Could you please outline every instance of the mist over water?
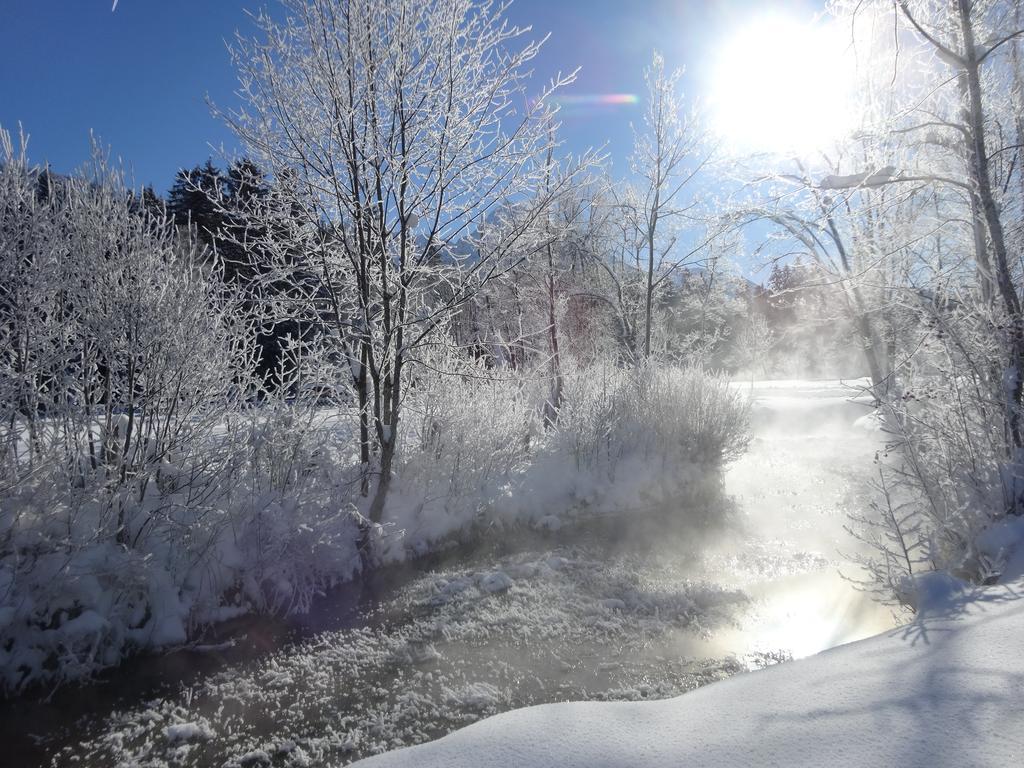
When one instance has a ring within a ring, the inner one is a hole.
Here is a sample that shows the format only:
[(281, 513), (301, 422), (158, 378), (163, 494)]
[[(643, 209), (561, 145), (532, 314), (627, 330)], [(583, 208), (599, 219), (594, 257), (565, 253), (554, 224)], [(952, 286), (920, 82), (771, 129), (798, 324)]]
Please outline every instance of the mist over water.
[(647, 543), (633, 541), (638, 548), (647, 546), (653, 557), (677, 557), (677, 566), (688, 578), (743, 592), (748, 600), (729, 624), (709, 633), (671, 633), (660, 647), (666, 652), (707, 659), (733, 656), (754, 667), (766, 659), (799, 658), (891, 629), (903, 617), (855, 586), (865, 576), (860, 566), (850, 560), (863, 546), (843, 528), (850, 523), (848, 515), (865, 512), (873, 497), (866, 480), (872, 476), (874, 455), (883, 447), (881, 435), (868, 417), (873, 407), (860, 379), (846, 383), (793, 380), (734, 384), (750, 393), (753, 400), (751, 444), (747, 452), (725, 470), (716, 524), (674, 535), (653, 534)]
[(848, 559), (861, 545), (847, 533), (848, 515), (866, 512), (873, 496), (867, 480), (872, 477), (874, 456), (883, 446), (882, 437), (868, 417), (873, 403), (864, 394), (864, 381), (856, 380), (848, 383), (765, 382), (754, 385), (753, 436), (749, 451), (726, 472), (726, 490), (736, 501), (751, 550), (764, 553), (748, 569), (742, 562), (724, 570), (737, 584), (762, 601), (760, 619), (744, 637), (765, 646), (780, 644), (796, 656), (805, 656), (835, 645), (870, 636), (893, 626), (896, 618), (891, 610), (855, 588), (849, 579), (860, 578), (860, 568)]

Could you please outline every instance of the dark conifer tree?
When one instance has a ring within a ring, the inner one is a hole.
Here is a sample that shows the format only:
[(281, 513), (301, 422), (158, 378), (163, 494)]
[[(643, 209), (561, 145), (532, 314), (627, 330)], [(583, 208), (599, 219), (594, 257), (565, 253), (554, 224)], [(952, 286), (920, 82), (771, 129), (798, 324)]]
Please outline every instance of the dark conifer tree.
[(208, 245), (214, 246), (217, 232), (221, 229), (222, 218), (214, 201), (223, 192), (224, 180), (216, 166), (208, 159), (205, 165), (192, 168), (179, 170), (168, 196), (168, 211), (179, 226), (190, 225), (197, 230), (202, 241)]

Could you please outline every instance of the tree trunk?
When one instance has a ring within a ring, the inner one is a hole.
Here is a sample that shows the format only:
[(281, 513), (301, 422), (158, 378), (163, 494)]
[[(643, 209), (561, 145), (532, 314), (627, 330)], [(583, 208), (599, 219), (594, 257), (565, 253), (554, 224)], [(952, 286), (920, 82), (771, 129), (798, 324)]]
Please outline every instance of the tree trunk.
[(649, 359), (651, 352), (652, 324), (652, 311), (654, 288), (653, 282), (654, 274), (654, 259), (656, 218), (653, 218), (648, 234), (648, 259), (645, 309), (645, 338), (644, 353), (645, 359)]
[(377, 486), (369, 510), (369, 518), (372, 523), (379, 524), (383, 518), (383, 512), (391, 483), (395, 450), (395, 437), (394, 432), (393, 427), (384, 431), (390, 433), (386, 439), (382, 438), (381, 447), (380, 469)]
[(393, 371), (390, 377), (386, 377), (381, 388), (381, 395), (384, 401), (381, 408), (381, 416), (377, 422), (378, 439), (380, 444), (380, 467), (377, 486), (369, 510), (370, 521), (377, 525), (383, 520), (383, 514), (392, 479), (394, 458), (396, 453), (401, 392), (402, 358), (400, 352), (396, 357)]
[(544, 415), (545, 429), (552, 429), (557, 422), (558, 416), (561, 405), (563, 385), (556, 320), (556, 298), (554, 280), (554, 271), (552, 249), (550, 243), (547, 248), (548, 262), (548, 309), (549, 331), (550, 365), (552, 382), (550, 397), (545, 404)]
[(355, 380), (359, 411), (359, 437), (361, 472), (360, 483), (360, 495), (365, 498), (369, 495), (370, 457), (369, 415), (368, 402), (367, 346), (365, 340), (360, 340), (360, 364)]
[(1024, 390), (1024, 325), (1021, 314), (1021, 305), (1010, 269), (1002, 224), (989, 173), (980, 67), (975, 44), (973, 26), (970, 16), (973, 3), (968, 0), (958, 0), (959, 18), (964, 49), (963, 58), (963, 70), (966, 78), (968, 95), (967, 114), (970, 136), (968, 156), (968, 168), (984, 217), (995, 262), (996, 282), (1008, 320), (1008, 349), (1009, 355), (1006, 388), (1006, 429), (1014, 453), (1022, 447), (1020, 412)]

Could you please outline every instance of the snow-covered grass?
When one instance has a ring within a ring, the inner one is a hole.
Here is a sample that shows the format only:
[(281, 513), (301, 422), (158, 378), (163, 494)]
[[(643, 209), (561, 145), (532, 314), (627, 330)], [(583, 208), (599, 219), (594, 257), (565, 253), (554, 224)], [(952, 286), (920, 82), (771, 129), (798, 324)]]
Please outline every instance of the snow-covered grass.
[(1018, 704), (1024, 669), (1018, 641), (1024, 632), (1024, 582), (978, 589), (936, 574), (920, 585), (925, 596), (916, 621), (904, 627), (806, 659), (743, 675), (664, 701), (616, 703), (583, 702), (551, 704), (518, 710), (487, 719), (430, 744), (392, 752), (357, 764), (369, 768), (499, 768), (558, 768), (715, 766), (781, 765), (790, 766), (892, 766), (930, 768), (943, 765), (1004, 766), (1019, 764), (1024, 754), (1024, 717)]
[[(728, 466), (723, 488), (667, 514), (595, 519), (577, 528), (556, 530), (561, 517), (536, 520), (537, 532), (506, 527), (490, 543), (519, 537), (503, 551), (498, 545), (446, 555), (446, 563), (412, 581), (396, 595), (381, 592), (367, 627), (335, 630), (333, 605), (315, 604), (312, 621), (333, 630), (223, 669), (220, 673), (165, 692), (108, 710), (92, 707), (96, 716), (43, 747), (56, 764), (222, 765), (266, 758), (269, 765), (340, 764), (373, 753), (430, 740), (491, 714), (542, 702), (589, 699), (642, 700), (670, 697), (712, 681), (878, 631), (859, 593), (833, 575), (844, 510), (856, 493), (852, 478), (873, 455), (872, 435), (849, 427), (862, 410), (847, 403), (848, 390), (834, 383), (801, 384), (754, 404), (752, 450)], [(195, 733), (194, 741), (171, 741), (167, 729), (174, 733)]]
[[(368, 625), (339, 630), (336, 606), (316, 604), (310, 621), (329, 630), (296, 645), (230, 665), (207, 679), (191, 680), (157, 696), (131, 688), (140, 699), (118, 704), (115, 712), (92, 706), (95, 715), (42, 747), (55, 764), (234, 765), (248, 759), (277, 766), (344, 763), (372, 753), (424, 742), (497, 712), (544, 702), (575, 700), (636, 701), (669, 697), (719, 679), (891, 629), (892, 616), (834, 573), (843, 563), (845, 512), (863, 503), (863, 476), (878, 446), (878, 434), (852, 426), (869, 409), (848, 399), (855, 392), (837, 382), (791, 382), (784, 386), (755, 387), (751, 450), (729, 465), (717, 495), (669, 515), (599, 518), (577, 528), (557, 530), (560, 518), (536, 520), (537, 532), (506, 527), (481, 548), (448, 553), (441, 565), (409, 582), (398, 594), (377, 591)], [(178, 653), (167, 660), (176, 672), (193, 657)], [(167, 728), (173, 731), (197, 735), (190, 741), (171, 741)]]
[[(501, 714), (427, 745), (398, 751), (359, 764), (371, 768), (487, 766), (555, 767), (599, 766), (864, 765), (934, 766), (939, 765), (1004, 766), (1018, 763), (1024, 753), (1024, 720), (1017, 701), (1024, 670), (1017, 648), (1024, 628), (1024, 581), (988, 588), (969, 585), (940, 572), (917, 578), (912, 599), (919, 612), (912, 623), (813, 656), (819, 649), (864, 636), (876, 622), (866, 600), (856, 601), (849, 583), (845, 593), (834, 592), (827, 578), (839, 551), (856, 552), (855, 543), (841, 538), (845, 512), (863, 506), (867, 497), (863, 481), (882, 437), (870, 418), (871, 403), (837, 382), (791, 382), (756, 383), (751, 450), (730, 468), (725, 486), (737, 501), (753, 547), (708, 550), (709, 565), (756, 600), (758, 579), (778, 580), (788, 598), (767, 597), (768, 616), (753, 628), (756, 640), (812, 654), (806, 659), (730, 679), (672, 699), (657, 702), (552, 704)], [(1024, 568), (1024, 527), (1011, 518), (976, 539), (977, 550), (1004, 564), (1004, 578), (1020, 578)], [(789, 557), (783, 540), (799, 548)], [(857, 616), (854, 626), (841, 624)]]

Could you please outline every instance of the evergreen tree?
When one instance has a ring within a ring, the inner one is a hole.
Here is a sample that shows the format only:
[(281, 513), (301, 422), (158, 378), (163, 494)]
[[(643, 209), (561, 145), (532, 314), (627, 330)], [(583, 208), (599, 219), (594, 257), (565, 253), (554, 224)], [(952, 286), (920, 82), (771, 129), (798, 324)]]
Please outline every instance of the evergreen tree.
[(179, 170), (169, 193), (167, 205), (169, 212), (179, 226), (191, 226), (196, 229), (202, 242), (214, 247), (216, 234), (220, 231), (223, 221), (214, 200), (221, 194), (224, 188), (224, 180), (218, 168), (208, 159), (205, 165), (195, 167), (190, 170), (184, 169)]
[(288, 337), (308, 336), (318, 323), (286, 316), (268, 322), (261, 306), (302, 287), (275, 284), (267, 279), (273, 260), (267, 249), (274, 236), (267, 231), (262, 209), (271, 203), (271, 185), (262, 169), (251, 160), (242, 159), (231, 163), (223, 172), (208, 159), (205, 165), (179, 170), (168, 196), (167, 209), (177, 225), (192, 227), (215, 256), (225, 284), (243, 289), (245, 311), (252, 317), (252, 329), (260, 354), (257, 371), (267, 387), (274, 388)]

